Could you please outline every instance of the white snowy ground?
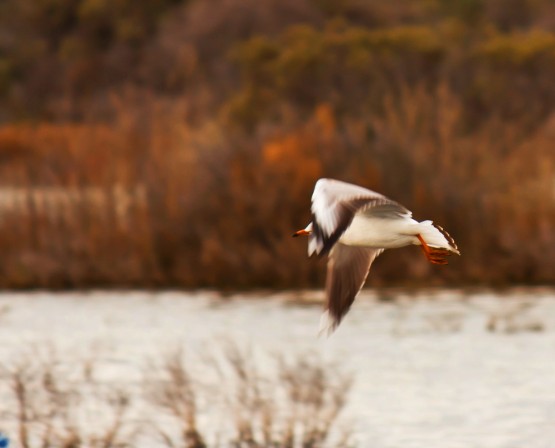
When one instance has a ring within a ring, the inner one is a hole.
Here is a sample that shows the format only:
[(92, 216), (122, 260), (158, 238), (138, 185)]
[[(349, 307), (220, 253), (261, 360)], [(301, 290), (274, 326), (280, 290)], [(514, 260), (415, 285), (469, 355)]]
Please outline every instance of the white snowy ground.
[[(409, 294), (402, 290), (363, 292), (335, 334), (328, 339), (317, 338), (320, 309), (321, 292), (253, 293), (243, 296), (224, 297), (215, 292), (182, 293), (176, 292), (0, 293), (0, 359), (3, 366), (13, 365), (38, 347), (53, 347), (60, 361), (69, 363), (95, 359), (95, 379), (119, 379), (124, 384), (139, 384), (143, 378), (146, 360), (160, 358), (160, 354), (180, 345), (188, 351), (201, 351), (226, 339), (265, 351), (292, 352), (317, 352), (323, 359), (338, 362), (342, 370), (353, 374), (355, 382), (344, 414), (355, 424), (356, 445), (365, 448), (555, 448), (555, 291), (547, 289), (513, 289), (502, 293), (437, 290)], [(0, 400), (7, 399), (9, 384), (4, 376), (0, 385)]]

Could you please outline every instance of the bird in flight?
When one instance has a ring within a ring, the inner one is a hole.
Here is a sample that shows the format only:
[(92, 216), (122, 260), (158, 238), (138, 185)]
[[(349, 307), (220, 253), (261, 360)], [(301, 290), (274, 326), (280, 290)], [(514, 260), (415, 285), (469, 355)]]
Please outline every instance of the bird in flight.
[(419, 245), (427, 259), (434, 264), (447, 265), (447, 257), (453, 254), (461, 255), (453, 239), (445, 230), (429, 221), (418, 222), (412, 218), (412, 213), (403, 206), (376, 192), (359, 186), (333, 179), (320, 179), (316, 182), (312, 198), (312, 220), (306, 227), (294, 233), (295, 237), (305, 235), (309, 236), (308, 247), (308, 255), (328, 255), (326, 286), (326, 301), (325, 310), (320, 323), (320, 334), (331, 334), (337, 327), (350, 308), (356, 296), (364, 284), (372, 262), (386, 249), (398, 248), (409, 245)]

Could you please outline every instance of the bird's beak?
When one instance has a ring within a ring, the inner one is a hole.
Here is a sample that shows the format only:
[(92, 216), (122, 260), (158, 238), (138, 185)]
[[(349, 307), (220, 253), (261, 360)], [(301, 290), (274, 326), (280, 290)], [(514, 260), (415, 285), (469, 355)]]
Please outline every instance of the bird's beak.
[(311, 234), (311, 232), (306, 230), (307, 229), (302, 229), (296, 232), (291, 236), (295, 237), (302, 236), (307, 236)]

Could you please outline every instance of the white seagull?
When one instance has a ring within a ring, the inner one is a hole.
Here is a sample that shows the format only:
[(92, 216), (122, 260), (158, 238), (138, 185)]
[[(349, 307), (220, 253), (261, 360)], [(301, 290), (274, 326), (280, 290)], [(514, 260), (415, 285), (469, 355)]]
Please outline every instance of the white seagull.
[(309, 235), (308, 254), (329, 255), (327, 267), (326, 292), (326, 308), (320, 323), (320, 333), (331, 334), (348, 311), (358, 293), (364, 284), (371, 265), (375, 258), (385, 250), (410, 245), (420, 245), (424, 254), (432, 264), (447, 264), (447, 256), (460, 253), (452, 237), (438, 225), (434, 226), (431, 220), (419, 222), (412, 218), (412, 213), (401, 205), (378, 193), (362, 187), (333, 179), (321, 179), (316, 182), (312, 198), (312, 220), (307, 227), (296, 232), (293, 236)]

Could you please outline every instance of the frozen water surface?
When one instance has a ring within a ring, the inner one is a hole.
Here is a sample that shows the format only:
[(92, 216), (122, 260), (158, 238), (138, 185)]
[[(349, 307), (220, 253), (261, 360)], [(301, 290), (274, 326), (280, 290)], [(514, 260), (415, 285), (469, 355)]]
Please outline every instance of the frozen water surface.
[[(317, 339), (321, 292), (252, 293), (225, 297), (215, 292), (182, 293), (176, 292), (0, 293), (0, 355), (4, 365), (9, 365), (36, 346), (52, 345), (62, 361), (96, 359), (99, 375), (104, 378), (140, 383), (147, 358), (156, 358), (178, 344), (193, 352), (229, 339), (266, 351), (291, 352), (316, 352), (324, 359), (338, 362), (342, 370), (353, 374), (355, 381), (345, 413), (355, 424), (357, 446), (377, 448), (522, 448), (549, 448), (555, 446), (555, 291), (547, 289), (514, 289), (502, 293), (435, 290), (410, 294), (406, 291), (364, 292), (335, 334), (328, 339)], [(5, 383), (0, 389), (6, 397)]]

